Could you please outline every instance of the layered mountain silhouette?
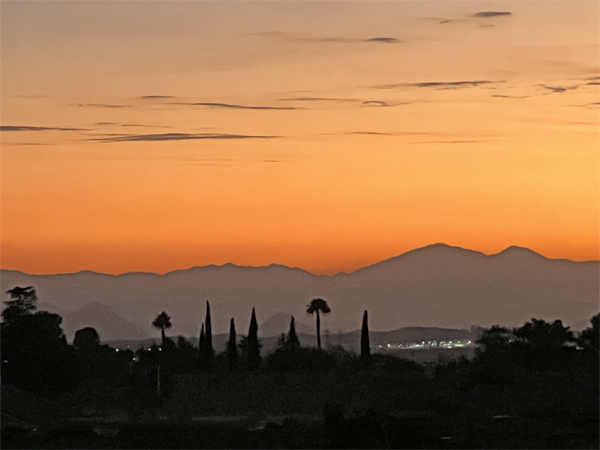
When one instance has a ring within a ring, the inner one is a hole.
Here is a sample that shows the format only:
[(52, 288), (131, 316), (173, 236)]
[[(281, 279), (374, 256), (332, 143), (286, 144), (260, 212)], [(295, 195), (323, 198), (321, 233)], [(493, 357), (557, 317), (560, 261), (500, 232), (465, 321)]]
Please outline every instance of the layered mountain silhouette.
[[(160, 275), (148, 273), (128, 273), (116, 276), (86, 271), (71, 274), (49, 275), (30, 275), (10, 270), (2, 270), (1, 287), (3, 292), (15, 286), (35, 285), (40, 299), (68, 312), (64, 322), (71, 340), (73, 329), (96, 325), (103, 341), (131, 338), (138, 328), (140, 337), (159, 336), (149, 323), (164, 309), (172, 316), (172, 335), (196, 336), (205, 313), (205, 301), (210, 300), (214, 334), (227, 333), (230, 318), (234, 317), (238, 333), (246, 335), (252, 307), (256, 308), (259, 324), (281, 312), (294, 315), (300, 324), (312, 324), (314, 318), (305, 316), (306, 304), (313, 298), (326, 298), (333, 311), (322, 318), (322, 327), (335, 333), (359, 329), (363, 311), (369, 309), (370, 330), (393, 330), (404, 327), (432, 327), (468, 329), (473, 325), (490, 326), (494, 324), (517, 326), (534, 317), (549, 320), (559, 318), (568, 325), (580, 326), (599, 310), (599, 261), (577, 262), (549, 259), (528, 249), (513, 246), (493, 256), (440, 243), (408, 252), (348, 274), (342, 273), (332, 276), (317, 276), (303, 270), (274, 264), (266, 267), (242, 267), (231, 264), (191, 268)], [(111, 312), (92, 309), (88, 314), (84, 306), (95, 303), (109, 308)], [(272, 331), (276, 336), (288, 320), (285, 316)], [(272, 325), (266, 321), (264, 332)], [(70, 315), (84, 308), (84, 313)]]

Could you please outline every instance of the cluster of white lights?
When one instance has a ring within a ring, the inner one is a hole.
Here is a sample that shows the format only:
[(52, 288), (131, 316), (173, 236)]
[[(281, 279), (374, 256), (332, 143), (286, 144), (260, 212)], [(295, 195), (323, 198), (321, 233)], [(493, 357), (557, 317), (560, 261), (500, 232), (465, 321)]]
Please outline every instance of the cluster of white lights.
[(454, 340), (442, 341), (438, 342), (434, 340), (434, 341), (409, 342), (407, 343), (389, 343), (385, 346), (383, 345), (379, 345), (378, 348), (399, 349), (411, 349), (434, 348), (454, 348), (469, 347), (473, 345), (473, 342), (470, 340)]

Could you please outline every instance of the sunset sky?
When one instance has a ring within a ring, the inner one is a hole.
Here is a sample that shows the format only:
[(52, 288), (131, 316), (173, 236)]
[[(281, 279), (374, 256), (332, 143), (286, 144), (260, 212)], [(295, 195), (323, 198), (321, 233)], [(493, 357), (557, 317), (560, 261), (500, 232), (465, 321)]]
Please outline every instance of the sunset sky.
[(164, 272), (209, 264), (265, 265), (278, 263), (326, 274), (352, 270), (437, 241), (494, 254), (511, 245), (526, 246), (548, 257), (581, 260), (599, 259), (600, 205), (599, 87), (600, 81), (600, 9), (597, 1), (429, 2), (425, 1), (349, 2), (155, 1), (1, 2), (1, 268), (43, 274), (92, 270), (109, 273), (136, 271)]

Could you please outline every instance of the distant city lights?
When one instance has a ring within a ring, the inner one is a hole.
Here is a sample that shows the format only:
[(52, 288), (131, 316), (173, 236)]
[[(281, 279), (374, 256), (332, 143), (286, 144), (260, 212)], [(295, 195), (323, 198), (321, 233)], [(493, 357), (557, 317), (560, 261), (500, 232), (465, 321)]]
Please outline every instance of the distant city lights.
[(472, 347), (473, 343), (471, 340), (465, 339), (459, 340), (447, 340), (438, 342), (437, 340), (428, 341), (401, 343), (388, 343), (385, 345), (378, 345), (378, 348), (396, 349), (403, 350), (419, 349), (442, 348), (446, 349)]

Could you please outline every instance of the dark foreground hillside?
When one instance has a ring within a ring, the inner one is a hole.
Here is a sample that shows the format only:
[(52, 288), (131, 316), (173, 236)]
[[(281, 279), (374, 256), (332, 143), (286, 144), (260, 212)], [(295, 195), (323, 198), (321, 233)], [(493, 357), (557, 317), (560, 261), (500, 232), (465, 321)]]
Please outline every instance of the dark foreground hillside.
[[(170, 316), (163, 310), (152, 323), (161, 333), (161, 344), (133, 351), (102, 345), (97, 331), (89, 326), (77, 331), (72, 346), (66, 342), (59, 315), (36, 309), (36, 293), (32, 286), (14, 288), (2, 314), (1, 332), (2, 368), (2, 448), (467, 448), (598, 448), (600, 315), (593, 316), (591, 326), (576, 335), (558, 319), (552, 322), (534, 319), (515, 329), (496, 326), (481, 331), (469, 353), (444, 353), (449, 359), (422, 357), (409, 360), (387, 353), (372, 353), (367, 310), (363, 315), (363, 326), (357, 340), (360, 344), (360, 354), (337, 347), (322, 349), (317, 331), (317, 348), (302, 346), (292, 317), (288, 334), (281, 334), (273, 351), (263, 352), (254, 309), (248, 334), (238, 339), (233, 318), (230, 322), (230, 335), (225, 352), (216, 352), (213, 345), (209, 302), (197, 347), (181, 336), (175, 342), (164, 333), (171, 326)], [(319, 331), (319, 312), (330, 312), (324, 299), (313, 299), (307, 310), (316, 311)], [(440, 351), (421, 348), (418, 352)]]
[[(141, 407), (127, 403), (127, 395), (119, 400), (117, 392), (100, 402), (89, 401), (78, 393), (43, 400), (47, 411), (55, 413), (36, 431), (27, 431), (15, 424), (2, 430), (2, 448), (598, 448), (598, 375), (578, 369), (522, 374), (515, 379), (490, 380), (467, 374), (473, 364), (465, 360), (436, 367), (432, 377), (428, 378), (418, 366), (389, 359), (375, 367), (351, 370), (340, 368), (325, 372), (210, 374), (178, 376), (171, 398), (160, 405)], [(8, 396), (3, 393), (2, 404), (3, 412), (13, 409), (11, 402), (19, 402), (18, 395)]]

